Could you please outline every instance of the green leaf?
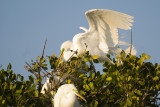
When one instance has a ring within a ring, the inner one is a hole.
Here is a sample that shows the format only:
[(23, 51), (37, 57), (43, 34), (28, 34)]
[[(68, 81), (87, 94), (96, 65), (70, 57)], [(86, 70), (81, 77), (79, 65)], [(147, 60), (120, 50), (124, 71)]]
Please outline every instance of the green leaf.
[(72, 61), (76, 60), (78, 58), (76, 57), (72, 57), (71, 60)]
[(159, 85), (156, 85), (156, 89), (159, 90)]
[(100, 78), (105, 79), (107, 77), (107, 73), (102, 74), (102, 77)]
[(108, 72), (109, 70), (105, 68), (104, 67), (103, 72)]
[(128, 97), (127, 99), (127, 106), (131, 106), (132, 104), (132, 103)]
[(5, 102), (5, 100), (2, 100), (2, 104), (6, 103)]
[(92, 73), (92, 79), (94, 79), (95, 75), (95, 73)]
[(99, 57), (98, 55), (95, 55), (91, 58), (96, 59), (100, 58)]
[(145, 85), (145, 81), (139, 81), (137, 82), (141, 85)]
[(67, 79), (67, 83), (70, 84), (71, 82), (71, 80), (69, 79)]
[(34, 78), (32, 75), (30, 77), (29, 75), (29, 79), (31, 83), (34, 83)]
[(42, 56), (38, 56), (37, 59), (37, 61), (39, 61), (41, 57)]
[(11, 70), (12, 66), (10, 62), (7, 67), (7, 71), (10, 70)]
[(15, 94), (16, 93), (17, 94), (21, 94), (22, 92), (21, 88), (20, 90), (16, 90)]
[(40, 66), (44, 67), (48, 65), (47, 64), (43, 64)]
[(146, 59), (150, 59), (152, 57), (148, 55), (147, 55), (144, 53), (142, 53), (142, 56)]
[(96, 59), (93, 59), (94, 64), (95, 63), (99, 63), (100, 62)]
[(106, 79), (107, 81), (111, 81), (112, 79), (112, 77), (107, 77)]
[(95, 100), (95, 105), (93, 106), (97, 107), (98, 106), (98, 102), (99, 101)]
[(100, 71), (97, 71), (96, 76), (99, 77), (100, 75)]
[(90, 87), (86, 84), (85, 86), (84, 84), (84, 87), (86, 91), (90, 91)]
[(86, 92), (82, 90), (80, 92), (81, 95), (86, 95)]
[(86, 75), (85, 74), (81, 74), (79, 77), (79, 78), (86, 77)]
[(136, 92), (138, 95), (142, 95), (141, 91), (140, 90), (136, 90)]
[(157, 76), (153, 78), (154, 81), (159, 80), (159, 77)]
[(133, 99), (137, 99), (137, 97), (136, 96), (132, 96)]
[(22, 82), (24, 78), (24, 77), (19, 74), (17, 75)]
[(93, 89), (94, 91), (94, 86), (93, 82), (90, 82), (89, 85), (92, 91)]
[(84, 60), (85, 62), (89, 62), (89, 58), (87, 57), (85, 57)]
[(129, 82), (131, 80), (131, 76), (129, 76), (128, 79)]

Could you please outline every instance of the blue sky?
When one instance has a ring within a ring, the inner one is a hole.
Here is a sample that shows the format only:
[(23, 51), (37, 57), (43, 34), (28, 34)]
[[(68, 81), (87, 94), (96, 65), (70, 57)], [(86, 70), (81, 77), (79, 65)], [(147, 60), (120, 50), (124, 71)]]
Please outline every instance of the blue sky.
[[(160, 0), (97, 0), (93, 1), (89, 0), (88, 1), (84, 0), (75, 1), (71, 0), (1, 0), (0, 3), (0, 56), (0, 63), (4, 69), (10, 61), (11, 62), (15, 73), (25, 76), (32, 75), (23, 68), (25, 62), (29, 62), (33, 59), (34, 61), (42, 52), (44, 44), (46, 37), (48, 41), (46, 46), (45, 55), (51, 55), (54, 53), (58, 56), (60, 53), (60, 47), (63, 42), (67, 40), (72, 40), (73, 36), (78, 33), (83, 32), (78, 28), (81, 26), (88, 28), (88, 23), (85, 14), (86, 11), (92, 9), (108, 9), (117, 11), (125, 13), (134, 16), (133, 31), (133, 43), (138, 51), (137, 56), (144, 52), (151, 56), (151, 61), (154, 63), (160, 63), (160, 50), (159, 48), (160, 44), (159, 40), (160, 40), (160, 6)], [(125, 42), (130, 42), (130, 31), (120, 30), (120, 34), (125, 34), (127, 38), (121, 39), (127, 41)]]

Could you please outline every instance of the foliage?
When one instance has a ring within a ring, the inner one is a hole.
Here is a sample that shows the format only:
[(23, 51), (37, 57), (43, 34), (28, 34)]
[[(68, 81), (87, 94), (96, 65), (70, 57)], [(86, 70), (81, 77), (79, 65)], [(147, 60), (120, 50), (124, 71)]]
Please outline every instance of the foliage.
[(1, 69), (0, 72), (0, 90), (0, 105), (1, 107), (12, 106), (16, 107), (29, 106), (39, 106), (41, 105), (43, 107), (43, 102), (42, 104), (43, 98), (38, 97), (38, 92), (36, 88), (37, 86), (37, 82), (35, 82), (35, 80), (33, 76), (29, 76), (28, 79), (29, 80), (24, 80), (24, 77), (19, 74), (17, 76), (14, 72), (13, 74), (12, 67), (10, 63), (7, 68), (7, 70)]
[[(59, 57), (55, 55), (43, 57), (38, 57), (36, 61), (32, 61), (31, 64), (26, 63), (25, 68), (35, 76), (35, 79), (33, 76), (29, 76), (29, 79), (25, 81), (23, 80), (23, 76), (14, 74), (11, 68), (11, 64), (9, 64), (6, 71), (3, 68), (0, 72), (1, 84), (0, 89), (0, 105), (25, 106), (27, 105), (32, 106), (47, 106), (45, 105), (51, 106), (52, 100), (52, 95), (46, 96), (41, 94), (40, 91), (42, 86), (41, 83), (42, 79), (47, 76), (51, 78), (52, 88), (53, 94), (55, 94), (59, 86), (63, 84), (69, 83), (73, 83), (77, 88), (79, 92), (87, 101), (87, 103), (80, 99), (79, 100), (82, 106), (86, 107), (87, 106), (92, 107), (128, 106), (158, 106), (157, 102), (159, 93), (160, 85), (160, 65), (156, 64), (152, 64), (151, 62), (146, 62), (146, 60), (150, 59), (150, 56), (144, 53), (138, 57), (131, 55), (127, 55), (123, 52), (118, 56), (112, 59), (115, 65), (104, 62), (102, 63), (103, 67), (103, 71), (96, 71), (94, 63), (98, 63), (98, 56), (90, 57), (89, 52), (85, 52), (84, 54), (77, 57), (73, 57), (66, 61), (62, 61), (63, 51)], [(64, 81), (55, 82), (55, 76), (57, 76), (61, 79)], [(49, 60), (49, 64), (47, 64), (47, 60)], [(51, 71), (46, 71), (51, 68)], [(109, 57), (111, 55), (106, 55)], [(117, 63), (117, 59), (119, 60)]]

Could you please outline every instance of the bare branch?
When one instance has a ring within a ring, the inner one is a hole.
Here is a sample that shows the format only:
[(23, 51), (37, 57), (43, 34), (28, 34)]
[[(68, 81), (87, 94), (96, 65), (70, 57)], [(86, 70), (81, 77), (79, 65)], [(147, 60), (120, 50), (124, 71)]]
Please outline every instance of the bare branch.
[[(25, 62), (27, 64), (27, 66), (25, 64), (24, 67), (26, 70), (28, 70), (29, 72), (33, 73), (35, 76), (38, 77), (38, 74), (35, 73), (32, 69), (31, 66), (27, 62)], [(28, 67), (30, 67), (29, 69)], [(28, 66), (28, 67), (27, 67)]]
[(131, 31), (131, 43), (130, 50), (130, 54), (131, 56), (132, 46), (132, 28)]
[(46, 37), (45, 43), (43, 49), (41, 58), (45, 57), (44, 56), (44, 52), (47, 40), (47, 39)]

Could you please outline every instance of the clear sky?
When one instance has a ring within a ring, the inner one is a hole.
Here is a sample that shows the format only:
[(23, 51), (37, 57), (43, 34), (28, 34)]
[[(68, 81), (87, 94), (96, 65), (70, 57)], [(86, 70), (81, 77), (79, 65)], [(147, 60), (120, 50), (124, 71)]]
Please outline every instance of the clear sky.
[[(78, 33), (83, 32), (78, 28), (81, 26), (88, 28), (88, 23), (85, 14), (86, 11), (92, 9), (108, 9), (117, 11), (125, 13), (134, 16), (134, 21), (132, 29), (133, 31), (133, 43), (137, 50), (137, 57), (144, 52), (151, 56), (151, 61), (154, 63), (160, 63), (160, 28), (160, 0), (93, 0), (60, 0), (0, 0), (0, 63), (5, 69), (9, 62), (11, 62), (15, 73), (25, 76), (31, 75), (23, 68), (25, 62), (29, 62), (33, 59), (34, 61), (42, 52), (44, 44), (46, 37), (48, 41), (46, 46), (45, 55), (51, 55), (54, 53), (58, 56), (60, 53), (60, 47), (63, 42), (67, 40), (72, 40), (73, 36)], [(126, 35), (125, 41), (130, 43), (130, 31), (120, 30), (120, 35)]]

